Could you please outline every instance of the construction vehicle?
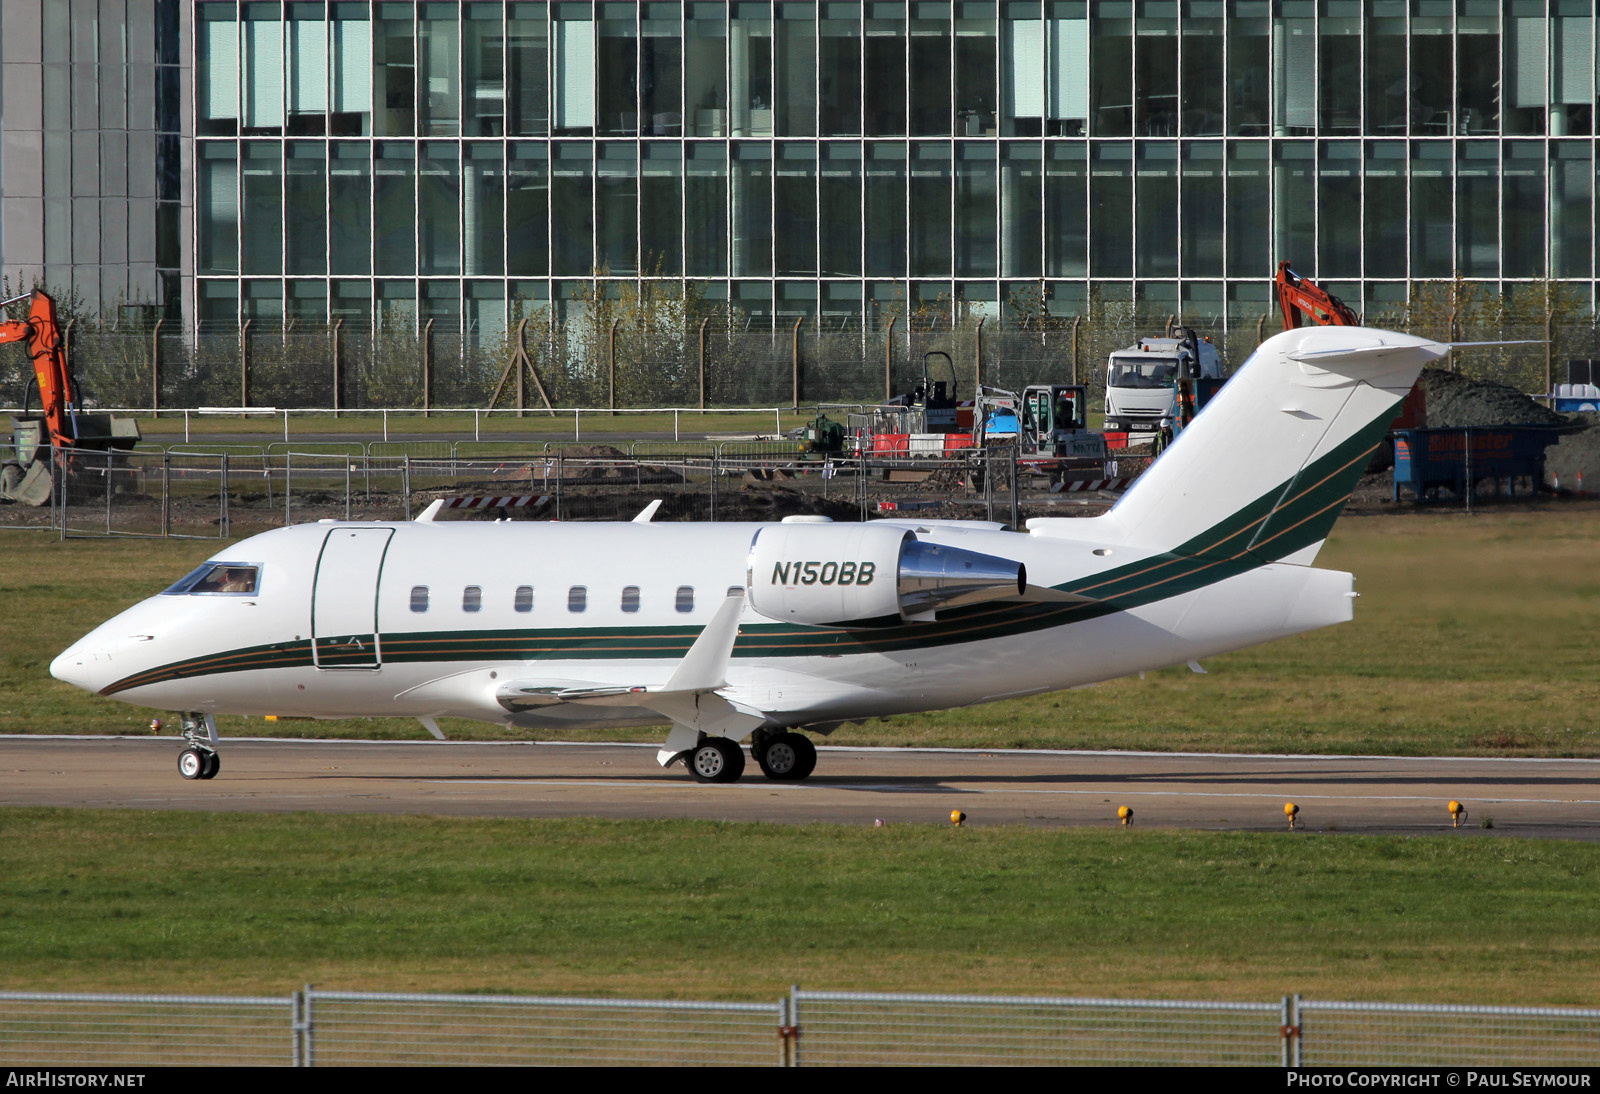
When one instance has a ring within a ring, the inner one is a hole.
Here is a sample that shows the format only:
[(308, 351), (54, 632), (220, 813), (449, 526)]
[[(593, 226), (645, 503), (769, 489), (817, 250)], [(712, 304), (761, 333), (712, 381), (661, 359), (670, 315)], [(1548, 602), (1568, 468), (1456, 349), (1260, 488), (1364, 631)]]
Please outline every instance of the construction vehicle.
[(1084, 385), (1040, 384), (1027, 386), (1021, 394), (985, 386), (980, 388), (973, 407), (974, 441), (978, 447), (1017, 444), (1021, 458), (1029, 462), (1058, 461), (1065, 467), (1076, 463), (1102, 465), (1106, 457), (1105, 434), (1087, 429), (1087, 390)]
[(56, 479), (51, 472), (52, 463), (59, 468), (64, 481), (82, 469), (78, 465), (83, 450), (110, 452), (131, 450), (141, 438), (134, 420), (83, 412), (68, 365), (63, 336), (51, 297), (36, 288), (31, 294), (0, 302), (0, 308), (26, 299), (31, 301), (27, 319), (0, 321), (0, 343), (22, 343), (33, 365), (33, 377), (28, 386), (38, 387), (42, 414), (30, 416), (25, 394), (23, 415), (11, 419), (15, 457), (0, 464), (0, 499), (38, 506), (49, 502)]
[(1335, 325), (1358, 326), (1361, 320), (1340, 298), (1327, 292), (1313, 281), (1294, 272), (1289, 261), (1281, 261), (1275, 279), (1275, 288), (1284, 323), (1284, 330), (1297, 329), (1305, 323), (1317, 325)]
[(844, 451), (845, 439), (845, 427), (843, 423), (832, 420), (824, 413), (819, 411), (818, 415), (802, 428), (800, 437), (802, 451), (809, 456), (831, 457), (840, 455)]
[[(923, 354), (923, 375), (912, 391), (887, 402), (884, 407), (903, 407), (907, 413), (907, 432), (930, 434), (946, 434), (958, 431), (959, 406), (951, 393), (956, 386), (953, 360), (947, 352), (936, 350)], [(948, 381), (931, 379), (930, 370), (930, 358), (943, 357), (950, 376)]]
[[(1182, 337), (1142, 338), (1137, 344), (1112, 353), (1107, 366), (1104, 427), (1107, 432), (1158, 434), (1164, 421), (1173, 423), (1179, 416), (1179, 384), (1184, 381), (1198, 382), (1213, 381), (1218, 387), (1223, 379), (1223, 361), (1211, 339), (1197, 337), (1193, 331), (1181, 327)], [(1189, 409), (1190, 416), (1199, 409), (1197, 405)]]

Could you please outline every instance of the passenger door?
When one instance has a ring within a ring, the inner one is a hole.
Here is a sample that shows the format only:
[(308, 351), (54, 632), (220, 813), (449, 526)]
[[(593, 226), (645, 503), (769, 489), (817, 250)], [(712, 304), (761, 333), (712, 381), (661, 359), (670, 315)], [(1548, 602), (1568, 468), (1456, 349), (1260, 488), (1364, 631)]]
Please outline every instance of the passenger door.
[(317, 565), (312, 601), (311, 631), (313, 638), (314, 663), (320, 668), (377, 668), (382, 660), (378, 643), (377, 590), (384, 556), (393, 531), (386, 528), (352, 528), (344, 525), (328, 531)]

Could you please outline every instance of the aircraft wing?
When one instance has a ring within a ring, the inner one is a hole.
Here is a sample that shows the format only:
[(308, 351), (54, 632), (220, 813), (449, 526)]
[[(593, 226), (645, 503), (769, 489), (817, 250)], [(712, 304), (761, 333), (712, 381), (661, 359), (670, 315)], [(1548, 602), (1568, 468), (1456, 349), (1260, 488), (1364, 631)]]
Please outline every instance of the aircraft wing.
[(715, 693), (727, 685), (726, 670), (738, 632), (738, 621), (744, 605), (743, 592), (728, 596), (664, 685), (614, 685), (573, 681), (507, 682), (496, 691), (496, 701), (506, 710), (514, 712), (558, 704), (581, 704), (590, 706), (642, 708), (657, 711), (675, 724), (657, 758), (663, 765), (698, 743), (701, 734), (730, 737), (736, 741), (768, 720), (762, 711), (732, 702)]

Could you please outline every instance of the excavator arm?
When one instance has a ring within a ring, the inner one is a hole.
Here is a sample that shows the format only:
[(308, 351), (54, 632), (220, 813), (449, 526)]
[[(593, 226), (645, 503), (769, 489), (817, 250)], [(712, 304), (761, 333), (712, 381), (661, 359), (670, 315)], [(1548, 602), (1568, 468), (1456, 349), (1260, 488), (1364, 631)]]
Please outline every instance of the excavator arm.
[(1361, 323), (1355, 313), (1339, 298), (1327, 292), (1310, 279), (1298, 275), (1291, 269), (1289, 261), (1281, 261), (1276, 276), (1276, 290), (1286, 330), (1301, 327), (1303, 320), (1318, 325), (1336, 325), (1357, 326)]
[[(130, 451), (140, 439), (137, 424), (132, 418), (115, 418), (108, 414), (83, 412), (67, 359), (64, 333), (58, 322), (54, 302), (47, 293), (36, 289), (30, 294), (0, 303), (0, 307), (29, 299), (30, 310), (24, 319), (0, 321), (0, 343), (21, 343), (31, 360), (40, 394), (42, 414), (10, 419), (16, 446), (15, 458), (0, 459), (0, 499), (37, 506), (49, 503), (56, 481), (69, 482), (81, 471), (78, 452), (85, 449), (112, 454)], [(94, 462), (99, 484), (119, 470), (113, 459)]]
[(69, 448), (77, 438), (71, 415), (76, 409), (76, 399), (67, 368), (61, 333), (52, 299), (44, 292), (36, 289), (30, 295), (1, 302), (0, 306), (32, 297), (28, 318), (21, 320), (0, 321), (0, 344), (22, 342), (32, 363), (52, 444)]

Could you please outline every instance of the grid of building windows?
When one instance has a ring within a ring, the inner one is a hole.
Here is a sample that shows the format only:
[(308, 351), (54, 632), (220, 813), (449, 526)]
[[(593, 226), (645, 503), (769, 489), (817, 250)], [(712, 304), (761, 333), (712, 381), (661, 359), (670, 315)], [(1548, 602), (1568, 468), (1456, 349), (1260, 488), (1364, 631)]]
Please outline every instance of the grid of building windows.
[(426, 321), (496, 335), (520, 306), (566, 308), (586, 280), (679, 279), (753, 317), (867, 315), (891, 302), (956, 301), (974, 314), (1082, 310), (1093, 293), (1174, 311), (1255, 321), (1280, 258), (1370, 306), (1404, 298), (1413, 280), (1569, 281), (1593, 297), (1597, 15), (1591, 0), (675, 0), (200, 2), (194, 7), (195, 266), (199, 320)]
[(187, 75), (181, 29), (187, 0), (53, 0), (42, 4), (5, 0), (0, 17), (0, 272), (17, 292), (39, 279), (117, 321), (118, 306), (147, 318), (152, 305), (165, 305), (175, 319), (182, 301), (184, 140), (182, 88)]

